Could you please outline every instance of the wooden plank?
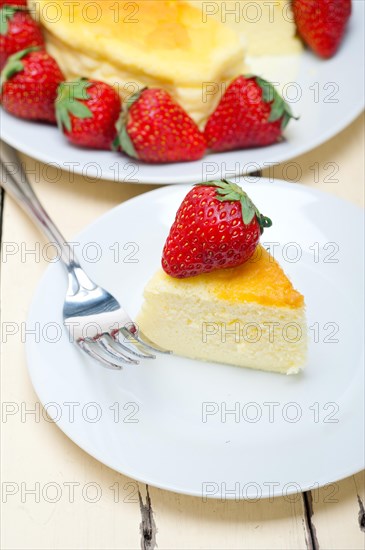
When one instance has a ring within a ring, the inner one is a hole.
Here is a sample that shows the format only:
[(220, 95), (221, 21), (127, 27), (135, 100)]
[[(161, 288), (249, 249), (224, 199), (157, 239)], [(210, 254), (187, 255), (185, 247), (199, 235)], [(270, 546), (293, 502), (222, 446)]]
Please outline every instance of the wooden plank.
[(363, 550), (365, 546), (365, 517), (364, 504), (365, 500), (364, 477), (364, 471), (360, 473), (320, 489), (311, 492), (311, 526), (319, 548), (335, 550)]
[(262, 173), (263, 177), (282, 179), (322, 190), (352, 202), (360, 206), (364, 206), (364, 150), (365, 144), (364, 123), (365, 117), (362, 113), (351, 125), (321, 146), (305, 154), (271, 168), (265, 169)]
[(2, 188), (0, 188), (0, 242), (1, 244), (2, 236), (3, 218), (3, 206), (4, 192)]
[(270, 549), (291, 550), (308, 548), (307, 541), (308, 535), (305, 522), (305, 513), (301, 495), (294, 495), (283, 498), (265, 499), (257, 502), (253, 501), (206, 500), (196, 497), (191, 497), (168, 492), (150, 487), (151, 504), (157, 528), (157, 541), (159, 550), (168, 550), (172, 548), (182, 550), (194, 550), (198, 549), (211, 550), (239, 549), (244, 550), (259, 549), (266, 550)]

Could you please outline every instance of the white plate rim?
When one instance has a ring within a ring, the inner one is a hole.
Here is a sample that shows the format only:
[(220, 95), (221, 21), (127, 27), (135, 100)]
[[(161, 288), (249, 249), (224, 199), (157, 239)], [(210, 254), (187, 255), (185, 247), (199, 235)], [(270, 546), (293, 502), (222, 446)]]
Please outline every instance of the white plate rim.
[[(337, 125), (326, 131), (317, 138), (313, 140), (311, 147), (299, 146), (283, 158), (279, 155), (276, 157), (271, 155), (271, 160), (265, 163), (260, 169), (270, 168), (278, 163), (290, 161), (292, 159), (309, 152), (325, 143), (337, 135), (350, 125), (364, 110), (364, 104), (354, 105), (353, 109), (348, 111), (347, 116), (339, 120)], [(35, 147), (30, 143), (25, 144), (10, 136), (5, 133), (1, 137), (6, 143), (22, 153), (28, 156), (46, 164), (55, 162), (55, 158), (46, 154)], [(126, 181), (126, 183), (162, 185), (193, 183), (204, 180), (195, 176), (174, 176), (174, 181), (171, 183), (171, 177), (150, 175), (147, 180)], [(248, 171), (238, 172), (229, 170), (229, 177), (249, 175), (252, 171)], [(102, 178), (111, 181), (115, 181), (110, 172), (107, 172)], [(79, 166), (75, 168), (75, 173), (79, 175), (83, 175), (83, 167)], [(91, 169), (88, 173), (91, 178), (97, 178), (98, 174)], [(125, 161), (133, 163), (135, 161), (123, 155)], [(222, 172), (222, 178), (225, 178), (225, 172)], [(239, 156), (241, 150), (235, 152)], [(123, 179), (118, 181), (123, 184)], [(209, 160), (209, 156), (205, 157)], [(0, 107), (1, 112), (3, 107)], [(169, 165), (174, 167), (174, 164)]]

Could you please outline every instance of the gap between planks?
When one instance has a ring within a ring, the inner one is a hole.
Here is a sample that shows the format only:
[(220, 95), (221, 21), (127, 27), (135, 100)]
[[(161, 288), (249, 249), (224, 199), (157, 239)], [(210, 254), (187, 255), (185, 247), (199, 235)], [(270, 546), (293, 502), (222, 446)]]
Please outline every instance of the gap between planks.
[(154, 550), (156, 547), (156, 538), (157, 528), (155, 522), (154, 517), (148, 485), (146, 483), (145, 487), (146, 493), (146, 500), (144, 504), (140, 489), (138, 492), (141, 515), (140, 531), (141, 535), (141, 550)]
[(308, 550), (319, 550), (319, 545), (316, 532), (316, 529), (312, 518), (314, 513), (313, 508), (313, 500), (311, 491), (306, 491), (302, 493), (304, 515), (303, 524), (304, 522), (305, 536)]
[[(157, 547), (156, 535), (158, 530), (156, 524), (148, 485), (145, 485), (146, 499), (144, 503), (140, 489), (138, 492), (141, 515), (140, 531), (141, 535), (141, 550), (155, 550)], [(309, 550), (319, 550), (319, 544), (317, 538), (315, 525), (312, 520), (313, 512), (312, 495), (310, 491), (301, 493), (303, 502), (303, 510), (304, 516), (302, 521), (305, 532), (305, 537), (307, 548)], [(360, 498), (359, 499), (360, 511), (364, 515), (364, 509)], [(360, 522), (360, 513), (359, 514), (359, 524)]]

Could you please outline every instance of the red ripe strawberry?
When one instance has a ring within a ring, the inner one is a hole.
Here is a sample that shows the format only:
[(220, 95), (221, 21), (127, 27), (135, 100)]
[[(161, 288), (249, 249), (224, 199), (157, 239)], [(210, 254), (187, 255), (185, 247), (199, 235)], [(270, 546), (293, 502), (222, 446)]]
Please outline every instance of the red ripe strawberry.
[(269, 145), (280, 140), (284, 129), (293, 116), (290, 108), (270, 83), (259, 77), (250, 75), (248, 76), (239, 76), (230, 84), (215, 110), (208, 120), (204, 131), (208, 148), (214, 151), (224, 151), (236, 149)]
[(21, 7), (5, 5), (0, 11), (0, 69), (2, 69), (8, 59), (12, 54), (31, 46), (44, 46), (44, 40), (39, 26), (27, 10)]
[(92, 81), (85, 79), (80, 79), (74, 82), (65, 82), (60, 85), (56, 105), (56, 110), (58, 125), (72, 144), (79, 146), (98, 149), (110, 150), (117, 135), (116, 125), (121, 111), (121, 100), (114, 88), (107, 84), (99, 81)]
[(50, 122), (56, 122), (55, 109), (55, 101), (59, 84), (64, 80), (64, 76), (55, 60), (46, 52), (37, 47), (31, 47), (16, 53), (10, 57), (1, 74), (0, 86), (2, 103), (4, 108), (15, 116), (32, 120), (40, 120)]
[(194, 187), (186, 196), (178, 210), (163, 250), (162, 261), (162, 267), (167, 274), (176, 278), (184, 278), (189, 277), (223, 268), (235, 267), (245, 262), (253, 255), (264, 228), (272, 225), (271, 220), (261, 215), (246, 193), (236, 184), (227, 180), (207, 182)]
[(115, 143), (116, 148), (120, 147), (129, 156), (151, 163), (162, 163), (186, 161), (191, 161), (199, 159), (204, 155), (206, 148), (205, 139), (198, 127), (181, 106), (176, 103), (166, 91), (156, 88), (145, 88), (132, 96), (126, 103), (126, 110), (122, 114), (118, 125), (119, 131), (119, 136)]
[(5, 5), (9, 5), (14, 6), (14, 5), (18, 6), (22, 6), (26, 7), (27, 5), (27, 0), (0, 0), (0, 8), (1, 8)]
[(344, 35), (347, 22), (351, 14), (351, 0), (293, 0), (292, 6), (295, 20), (298, 32), (306, 44), (318, 55), (324, 58), (329, 58), (335, 54), (338, 49)]

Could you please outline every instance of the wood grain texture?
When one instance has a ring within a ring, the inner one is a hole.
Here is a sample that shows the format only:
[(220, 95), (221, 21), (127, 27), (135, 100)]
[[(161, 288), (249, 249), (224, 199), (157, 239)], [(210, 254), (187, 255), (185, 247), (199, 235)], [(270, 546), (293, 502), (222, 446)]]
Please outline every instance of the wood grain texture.
[(364, 114), (361, 114), (350, 126), (321, 146), (307, 153), (289, 161), (267, 169), (262, 172), (263, 177), (282, 179), (322, 190), (354, 203), (360, 206), (364, 206), (364, 151), (365, 145), (364, 122)]
[(315, 532), (316, 538), (318, 542), (318, 547), (327, 549), (328, 548), (335, 550), (363, 550), (365, 547), (365, 515), (363, 507), (365, 499), (364, 480), (364, 471), (338, 482), (332, 484), (326, 488), (321, 488), (312, 492), (312, 508), (313, 514), (311, 519)]
[[(207, 549), (211, 550), (238, 549), (277, 549), (286, 550), (303, 549), (307, 548), (307, 535), (305, 523), (305, 514), (301, 495), (294, 495), (284, 498), (265, 499), (257, 502), (253, 501), (242, 501), (204, 500), (150, 488), (151, 501), (157, 527), (157, 540), (159, 550), (167, 550), (171, 548), (183, 550)], [(171, 546), (173, 540), (175, 545)]]
[[(103, 466), (77, 447), (51, 422), (43, 415), (26, 370), (22, 329), (34, 290), (47, 263), (25, 252), (46, 243), (33, 225), (11, 200), (6, 197), (4, 210), (1, 297), (3, 335), (1, 353), (1, 397), (3, 405), (1, 428), (1, 465), (2, 485), (1, 546), (4, 550), (155, 549), (163, 550), (214, 549), (293, 549), (318, 548), (329, 550), (356, 550), (364, 547), (365, 516), (363, 506), (365, 500), (363, 473), (336, 483), (336, 492), (332, 497), (328, 487), (299, 496), (294, 503), (283, 497), (258, 502), (206, 501), (160, 490), (137, 483)], [(50, 213), (68, 239), (94, 219), (119, 203), (152, 188), (103, 181), (93, 182), (58, 171), (23, 156), (34, 187)], [(364, 176), (363, 156), (364, 134), (363, 118), (361, 117), (348, 128), (327, 143), (313, 151), (263, 174), (291, 180), (296, 169), (300, 172), (299, 183), (323, 189), (358, 204), (363, 204), (364, 196), (363, 180)], [(8, 334), (4, 345), (4, 322), (8, 330), (18, 330), (14, 335)], [(10, 254), (12, 244), (19, 247), (18, 252)], [(61, 491), (59, 500), (54, 502), (57, 491)], [(36, 494), (26, 493), (33, 488)]]

